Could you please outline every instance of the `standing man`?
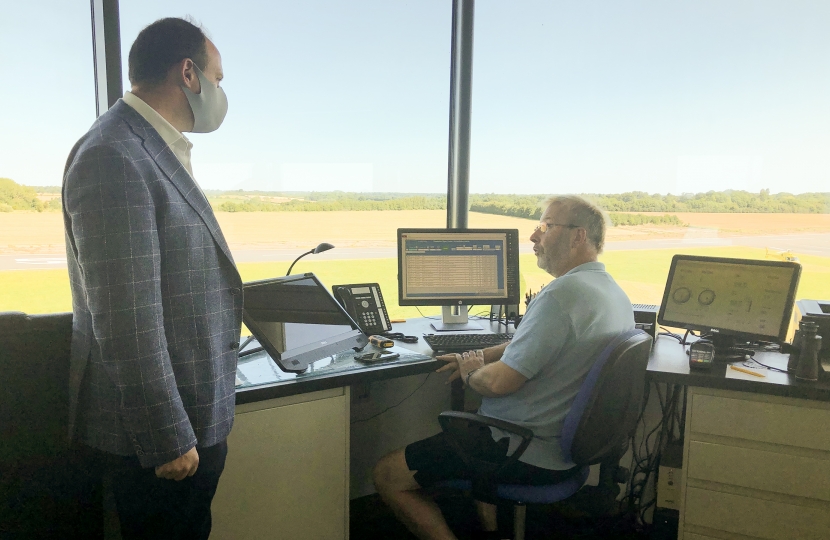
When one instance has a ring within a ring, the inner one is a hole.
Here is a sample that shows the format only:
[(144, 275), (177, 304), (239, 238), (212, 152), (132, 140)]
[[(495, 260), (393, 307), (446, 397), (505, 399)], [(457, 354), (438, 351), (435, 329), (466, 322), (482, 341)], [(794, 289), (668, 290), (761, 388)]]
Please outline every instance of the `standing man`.
[[(498, 480), (507, 483), (536, 485), (558, 483), (576, 472), (575, 464), (564, 458), (559, 442), (563, 422), (582, 383), (598, 355), (614, 337), (635, 326), (630, 300), (597, 259), (604, 245), (605, 223), (601, 210), (579, 196), (562, 196), (549, 199), (539, 224), (531, 236), (538, 266), (556, 278), (543, 289), (530, 304), (520, 326), (509, 344), (476, 351), (437, 357), (449, 363), (438, 370), (451, 372), (449, 380), (459, 379), (483, 396), (479, 414), (521, 425), (534, 431), (534, 438), (519, 460), (502, 472)], [(375, 485), (380, 495), (412, 533), (422, 539), (456, 539), (436, 504), (420, 490), (444, 480), (475, 477), (448, 443), (443, 434), (439, 434), (390, 453), (379, 461), (374, 470)], [(503, 431), (474, 428), (469, 434), (481, 457), (494, 461), (515, 450), (519, 443)], [(496, 508), (491, 494), (474, 493), (483, 530), (497, 538)]]
[(210, 506), (225, 460), (235, 406), (235, 375), (242, 317), (242, 282), (208, 200), (195, 181), (190, 162), (191, 143), (181, 132), (211, 132), (219, 127), (227, 110), (227, 100), (220, 85), (223, 75), (220, 53), (200, 28), (183, 19), (166, 18), (147, 26), (138, 36), (129, 53), (130, 91), (98, 119), (70, 152), (63, 181), (63, 211), (74, 314), (70, 376), (70, 436), (91, 449), (96, 469), (111, 474), (123, 538), (207, 538), (211, 528)]

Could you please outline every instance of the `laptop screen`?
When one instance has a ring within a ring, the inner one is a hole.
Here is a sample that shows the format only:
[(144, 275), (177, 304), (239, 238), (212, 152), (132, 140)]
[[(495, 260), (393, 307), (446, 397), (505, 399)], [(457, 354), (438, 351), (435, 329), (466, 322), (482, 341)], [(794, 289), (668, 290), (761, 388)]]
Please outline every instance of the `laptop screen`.
[(244, 283), (244, 305), (243, 318), (246, 325), (264, 348), (283, 370), (291, 372), (303, 372), (308, 364), (350, 348), (363, 348), (368, 341), (356, 324), (318, 279), (311, 273), (299, 276), (294, 276)]

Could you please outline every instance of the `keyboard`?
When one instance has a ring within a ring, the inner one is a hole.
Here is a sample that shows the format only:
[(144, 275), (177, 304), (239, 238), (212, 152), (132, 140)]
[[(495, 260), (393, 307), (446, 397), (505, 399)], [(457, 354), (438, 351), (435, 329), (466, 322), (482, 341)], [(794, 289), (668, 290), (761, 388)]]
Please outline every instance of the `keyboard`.
[(508, 342), (512, 339), (513, 334), (501, 333), (503, 334), (430, 334), (424, 335), (424, 339), (433, 350), (453, 353), (486, 348)]

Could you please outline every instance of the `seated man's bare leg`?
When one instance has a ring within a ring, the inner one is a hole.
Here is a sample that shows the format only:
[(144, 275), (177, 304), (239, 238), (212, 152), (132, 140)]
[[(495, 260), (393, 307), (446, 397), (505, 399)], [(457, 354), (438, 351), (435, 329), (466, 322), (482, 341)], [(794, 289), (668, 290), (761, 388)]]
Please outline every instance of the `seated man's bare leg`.
[(406, 463), (403, 448), (388, 454), (379, 460), (374, 469), (373, 476), (375, 486), (382, 499), (392, 509), (396, 516), (414, 535), (423, 540), (456, 540), (456, 537), (449, 528), (437, 504), (429, 497), (424, 494), (413, 476), (416, 471), (410, 471)]

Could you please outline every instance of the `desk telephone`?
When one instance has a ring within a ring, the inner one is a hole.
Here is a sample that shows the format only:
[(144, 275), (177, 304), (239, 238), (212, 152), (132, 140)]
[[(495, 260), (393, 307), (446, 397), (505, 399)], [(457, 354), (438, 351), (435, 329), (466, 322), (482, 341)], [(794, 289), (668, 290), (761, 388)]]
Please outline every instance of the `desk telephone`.
[(390, 331), (392, 327), (378, 283), (335, 285), (332, 288), (333, 295), (355, 321), (363, 332), (368, 335), (377, 334)]

